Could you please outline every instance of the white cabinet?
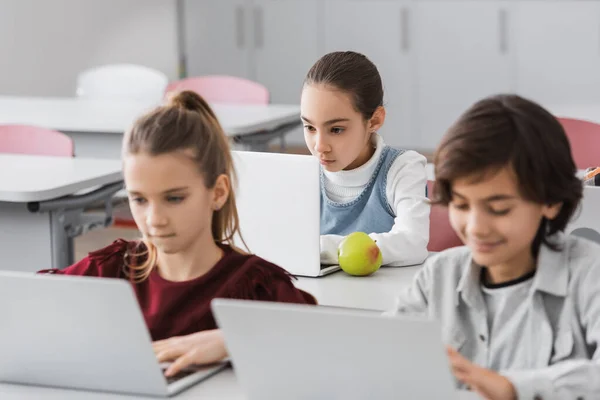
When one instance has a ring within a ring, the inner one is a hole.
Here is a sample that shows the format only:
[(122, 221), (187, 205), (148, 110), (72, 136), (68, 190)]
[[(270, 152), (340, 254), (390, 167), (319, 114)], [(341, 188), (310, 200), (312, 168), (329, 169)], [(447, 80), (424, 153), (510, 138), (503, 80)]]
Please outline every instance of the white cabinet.
[(184, 35), (186, 62), (188, 76), (215, 74), (231, 75), (249, 78), (251, 73), (250, 46), (249, 40), (251, 31), (248, 5), (246, 0), (184, 0)]
[(347, 50), (351, 50), (363, 53), (378, 67), (384, 86), (384, 102), (387, 112), (386, 121), (380, 132), (388, 144), (403, 147), (413, 147), (415, 143), (415, 128), (412, 118), (415, 112), (413, 99), (414, 95), (413, 68), (412, 52), (414, 51), (411, 32), (411, 2), (382, 0), (326, 0), (323, 24), (325, 52)]
[(517, 57), (516, 64), (517, 93), (540, 102), (544, 105), (553, 104), (565, 104), (600, 103), (600, 1), (572, 1), (521, 1), (516, 4), (515, 32)]
[(419, 91), (416, 96), (418, 125), (420, 138), (417, 148), (429, 150), (434, 149), (449, 126), (474, 102), (486, 96), (511, 90), (511, 59), (514, 52), (509, 33), (511, 21), (511, 14), (506, 2), (498, 1), (417, 1), (415, 8), (415, 46), (417, 69), (416, 79)]
[[(226, 74), (244, 77), (260, 82), (268, 87), (273, 103), (298, 103), (303, 79), (311, 65), (327, 51), (354, 50), (365, 54), (376, 64), (382, 76), (384, 87), (384, 103), (388, 112), (386, 123), (380, 132), (390, 145), (429, 151), (434, 149), (449, 126), (475, 101), (496, 93), (515, 92), (538, 101), (543, 105), (589, 103), (600, 103), (600, 0), (241, 0), (184, 0), (185, 47), (189, 75)], [(302, 144), (301, 133), (296, 133), (290, 140)]]
[(253, 0), (252, 14), (253, 18), (253, 32), (252, 36), (254, 52), (253, 61), (253, 78), (269, 88), (272, 102), (298, 104), (300, 100), (302, 85), (305, 76), (312, 65), (320, 56), (318, 19), (320, 0)]

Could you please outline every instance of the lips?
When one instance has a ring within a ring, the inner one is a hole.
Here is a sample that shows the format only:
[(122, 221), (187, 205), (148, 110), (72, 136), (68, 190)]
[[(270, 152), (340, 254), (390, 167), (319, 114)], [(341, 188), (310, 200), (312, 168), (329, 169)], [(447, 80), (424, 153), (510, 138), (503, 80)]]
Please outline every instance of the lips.
[(488, 242), (482, 241), (471, 241), (472, 247), (473, 247), (475, 251), (482, 253), (488, 253), (494, 251), (497, 247), (503, 243), (503, 241)]
[(336, 160), (332, 160), (320, 159), (320, 163), (323, 165), (328, 165), (334, 162)]
[(156, 239), (163, 239), (175, 237), (175, 234), (164, 234), (162, 235), (150, 235), (151, 238)]

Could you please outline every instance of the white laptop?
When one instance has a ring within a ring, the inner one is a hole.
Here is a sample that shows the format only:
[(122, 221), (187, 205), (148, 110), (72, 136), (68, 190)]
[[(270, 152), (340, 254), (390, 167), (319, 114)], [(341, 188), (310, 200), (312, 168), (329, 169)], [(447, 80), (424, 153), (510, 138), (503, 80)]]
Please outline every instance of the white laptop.
[(575, 213), (572, 219), (567, 226), (565, 230), (566, 234), (571, 234), (586, 238), (600, 244), (600, 187), (590, 186), (584, 186), (583, 195), (579, 208)]
[(236, 375), (249, 400), (356, 399), (396, 400), (401, 399), (442, 399), (447, 400), (472, 398), (471, 393), (459, 392), (450, 370), (439, 323), (431, 320), (402, 317), (385, 317), (378, 313), (348, 309), (303, 305), (222, 299), (214, 299), (212, 303), (213, 314), (223, 332)]
[[(238, 179), (236, 197), (242, 235), (251, 252), (282, 267), (294, 275), (313, 277), (323, 276), (340, 270), (339, 265), (320, 265), (320, 176), (318, 160), (314, 156), (234, 151), (233, 157)], [(245, 248), (237, 236), (235, 242), (239, 247)]]
[(205, 379), (227, 367), (227, 362), (191, 369), (180, 374), (174, 379), (165, 379), (163, 371), (164, 365), (159, 364), (152, 349), (151, 339), (132, 288), (127, 281), (119, 279), (46, 275), (1, 271), (0, 279), (0, 382), (167, 397), (175, 394)]

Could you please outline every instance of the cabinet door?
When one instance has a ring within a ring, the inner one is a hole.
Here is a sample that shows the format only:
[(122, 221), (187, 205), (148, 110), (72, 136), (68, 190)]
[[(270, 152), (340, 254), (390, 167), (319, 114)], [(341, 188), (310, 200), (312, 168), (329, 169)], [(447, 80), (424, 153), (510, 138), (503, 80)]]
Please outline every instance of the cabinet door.
[(417, 77), (418, 91), (417, 95), (419, 136), (419, 148), (432, 150), (437, 146), (441, 138), (450, 125), (474, 102), (486, 96), (508, 91), (512, 89), (511, 68), (514, 50), (509, 34), (512, 18), (508, 3), (501, 1), (436, 1), (417, 2), (415, 19), (416, 35)]
[(585, 103), (600, 103), (600, 4), (596, 1), (561, 1), (557, 2), (537, 1), (523, 1), (516, 4), (516, 16), (515, 31), (517, 54), (517, 66), (516, 73), (518, 93), (544, 104)]
[(253, 31), (251, 37), (254, 49), (253, 65), (254, 79), (269, 88), (272, 103), (279, 103), (298, 104), (300, 100), (302, 84), (305, 76), (312, 65), (320, 57), (318, 32), (319, 0), (254, 0), (254, 5), (252, 10), (253, 24)]
[(184, 48), (186, 59), (188, 76), (193, 76), (213, 74), (228, 75), (250, 78), (250, 51), (251, 47), (250, 36), (251, 29), (250, 10), (246, 0), (184, 0)]
[(414, 106), (414, 89), (413, 66), (414, 38), (412, 34), (413, 24), (412, 6), (409, 2), (378, 0), (326, 0), (324, 16), (324, 40), (326, 52), (350, 50), (363, 53), (377, 66), (382, 78), (384, 89), (384, 103), (387, 112), (385, 124), (379, 132), (389, 145), (407, 148), (414, 148), (416, 138), (413, 124)]

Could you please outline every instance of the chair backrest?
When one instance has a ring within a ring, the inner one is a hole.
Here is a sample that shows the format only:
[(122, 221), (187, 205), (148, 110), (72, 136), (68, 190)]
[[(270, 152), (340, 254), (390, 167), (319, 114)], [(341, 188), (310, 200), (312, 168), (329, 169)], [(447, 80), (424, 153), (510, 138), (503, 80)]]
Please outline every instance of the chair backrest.
[(256, 82), (239, 77), (216, 75), (207, 75), (209, 76), (192, 77), (173, 82), (168, 85), (166, 92), (175, 92), (185, 90), (192, 90), (199, 94), (207, 101), (213, 103), (238, 104), (269, 104), (269, 92), (266, 87)]
[[(450, 224), (447, 207), (438, 204), (434, 204), (431, 206), (430, 219), (430, 236), (428, 246), (428, 251), (433, 252), (442, 251), (446, 249), (464, 245), (453, 229)], [(429, 196), (433, 191), (435, 181), (427, 181), (427, 191)]]
[(74, 155), (74, 147), (72, 139), (68, 136), (60, 132), (40, 127), (24, 125), (0, 125), (0, 153), (58, 156), (71, 157)]
[(91, 68), (80, 73), (77, 78), (77, 96), (82, 98), (101, 99), (111, 99), (130, 100), (154, 102), (159, 102), (163, 99), (164, 91), (168, 84), (168, 78), (164, 73), (145, 66), (130, 64), (112, 64)]
[(600, 125), (589, 121), (567, 118), (558, 118), (564, 129), (570, 142), (571, 148), (575, 163), (578, 169), (584, 169), (591, 167), (600, 166)]

